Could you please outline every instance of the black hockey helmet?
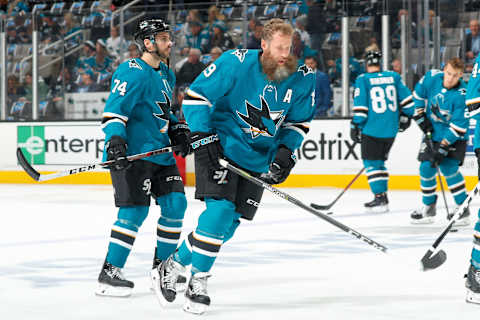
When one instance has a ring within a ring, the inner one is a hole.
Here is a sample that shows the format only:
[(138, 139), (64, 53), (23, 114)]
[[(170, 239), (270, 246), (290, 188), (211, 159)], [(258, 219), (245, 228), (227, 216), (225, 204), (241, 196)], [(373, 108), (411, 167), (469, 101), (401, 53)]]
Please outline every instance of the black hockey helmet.
[(380, 51), (368, 51), (366, 54), (365, 58), (366, 64), (367, 66), (372, 65), (377, 65), (379, 66), (381, 62), (382, 54)]
[(134, 35), (135, 40), (143, 49), (144, 45), (143, 40), (148, 39), (154, 41), (155, 34), (162, 32), (170, 32), (170, 26), (161, 19), (152, 19), (143, 19), (139, 21), (136, 31)]

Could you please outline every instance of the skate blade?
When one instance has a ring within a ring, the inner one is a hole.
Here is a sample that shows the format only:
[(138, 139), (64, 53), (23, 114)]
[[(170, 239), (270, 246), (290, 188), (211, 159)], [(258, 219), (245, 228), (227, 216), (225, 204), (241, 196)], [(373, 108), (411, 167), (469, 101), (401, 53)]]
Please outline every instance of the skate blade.
[(434, 217), (425, 217), (427, 218), (417, 219), (411, 219), (411, 224), (417, 225), (428, 224), (433, 224), (434, 222)]
[(476, 293), (471, 290), (467, 288), (466, 301), (468, 303), (480, 304), (480, 293)]
[(389, 208), (388, 205), (383, 205), (385, 206), (379, 206), (370, 208), (366, 208), (366, 212), (369, 213), (385, 213), (389, 212)]
[(115, 287), (107, 284), (99, 283), (98, 287), (95, 293), (97, 296), (118, 297), (128, 297), (130, 296), (132, 292), (132, 288), (126, 287)]
[(162, 293), (160, 286), (160, 276), (158, 270), (155, 268), (150, 271), (151, 286), (156, 296), (158, 301), (162, 307), (166, 307), (174, 301), (175, 299), (171, 301), (166, 300)]
[(183, 307), (183, 310), (186, 312), (198, 315), (205, 313), (208, 308), (208, 305), (203, 304), (199, 303), (194, 303), (196, 302), (190, 301), (187, 297)]

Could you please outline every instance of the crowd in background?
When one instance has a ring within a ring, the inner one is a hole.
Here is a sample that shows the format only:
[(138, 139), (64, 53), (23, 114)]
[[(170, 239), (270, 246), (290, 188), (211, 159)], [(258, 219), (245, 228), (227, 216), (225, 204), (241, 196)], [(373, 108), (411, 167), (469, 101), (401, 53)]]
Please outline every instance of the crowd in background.
[[(175, 22), (172, 27), (176, 43), (171, 65), (177, 75), (177, 85), (175, 89), (175, 106), (180, 106), (184, 91), (200, 72), (227, 50), (238, 48), (259, 49), (264, 22), (272, 17), (282, 15), (291, 22), (295, 29), (292, 51), (300, 63), (314, 68), (317, 75), (316, 105), (318, 117), (333, 116), (333, 88), (341, 85), (341, 1), (331, 0), (302, 0), (298, 1), (276, 1), (283, 6), (275, 5), (261, 7), (262, 0), (249, 5), (246, 45), (243, 45), (243, 22), (235, 20), (232, 5), (210, 5), (177, 7), (175, 14)], [(123, 39), (120, 35), (119, 25), (110, 25), (112, 12), (130, 1), (84, 1), (86, 6), (77, 10), (65, 4), (56, 8), (50, 3), (39, 15), (40, 63), (48, 63), (60, 55), (64, 57), (49, 67), (40, 70), (38, 89), (41, 116), (45, 118), (64, 119), (64, 93), (109, 92), (111, 75), (118, 65), (126, 60), (141, 56), (140, 48), (133, 40), (134, 21), (125, 27)], [(0, 0), (0, 13), (7, 17), (6, 30), (8, 52), (8, 106), (12, 119), (18, 119), (20, 112), (26, 117), (32, 112), (28, 108), (32, 98), (31, 69), (31, 59), (19, 60), (18, 56), (31, 55), (32, 27), (31, 11), (43, 1)], [(349, 48), (350, 85), (354, 84), (356, 77), (366, 71), (362, 62), (366, 51), (381, 49), (380, 18), (375, 8), (379, 1), (352, 1), (355, 17)], [(462, 54), (466, 62), (466, 72), (470, 71), (473, 60), (480, 51), (480, 36), (478, 19), (472, 19), (465, 29), (464, 50)], [(399, 57), (400, 19), (403, 14), (409, 16), (408, 10), (393, 7), (396, 14), (391, 14), (392, 48), (391, 69), (400, 73), (402, 69)], [(414, 18), (411, 14), (411, 48), (417, 48), (417, 26)], [(143, 0), (140, 5), (162, 5), (169, 1)], [(147, 13), (168, 20), (165, 9), (157, 14)], [(452, 19), (449, 15), (441, 18), (447, 27)], [(125, 18), (134, 17), (140, 10), (132, 11)], [(434, 11), (429, 14), (431, 28)], [(176, 5), (184, 1), (175, 1)]]

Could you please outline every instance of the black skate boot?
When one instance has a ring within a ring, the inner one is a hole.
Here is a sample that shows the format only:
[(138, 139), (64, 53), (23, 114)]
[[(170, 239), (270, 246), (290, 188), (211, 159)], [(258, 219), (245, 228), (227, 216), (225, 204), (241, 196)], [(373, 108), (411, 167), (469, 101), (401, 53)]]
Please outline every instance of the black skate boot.
[[(470, 211), (468, 207), (467, 207), (457, 220), (454, 222), (453, 226), (457, 227), (462, 226), (466, 226), (470, 225), (470, 221), (469, 217), (470, 215)], [(447, 216), (448, 221), (449, 220), (453, 217), (455, 211), (451, 213)]]
[(165, 306), (174, 301), (176, 297), (176, 285), (179, 275), (185, 273), (185, 267), (179, 263), (173, 260), (173, 256), (171, 256), (166, 260), (160, 262), (157, 267), (152, 269), (150, 274), (151, 276), (152, 285), (159, 301), (162, 306)]
[(365, 208), (370, 211), (380, 213), (388, 212), (389, 211), (387, 194), (385, 193), (379, 193), (381, 194), (376, 194), (374, 200), (371, 201), (364, 204)]
[[(186, 281), (188, 280), (184, 274), (180, 274), (177, 279), (176, 286), (176, 292), (184, 292), (186, 289), (187, 285)], [(158, 259), (156, 253), (157, 248), (155, 248), (154, 256), (153, 259), (152, 270), (157, 268), (163, 260)], [(152, 281), (151, 291), (152, 289), (152, 291), (156, 290), (154, 288), (156, 284)]]
[(423, 207), (412, 212), (411, 215), (411, 223), (414, 224), (430, 224), (434, 222), (434, 218), (436, 214), (436, 202), (438, 197), (436, 195), (433, 203), (429, 205), (423, 205)]
[(102, 269), (99, 275), (98, 280), (99, 285), (95, 293), (101, 296), (124, 297), (130, 296), (134, 285), (133, 281), (126, 280), (121, 271), (121, 268), (116, 267), (109, 263), (105, 261), (103, 265)]
[(465, 284), (467, 291), (466, 298), (466, 302), (480, 304), (480, 269), (476, 269), (473, 265), (470, 265), (468, 272), (465, 276), (466, 280)]
[(185, 296), (186, 300), (183, 307), (184, 311), (195, 314), (202, 314), (206, 311), (210, 304), (210, 298), (207, 291), (207, 280), (211, 275), (206, 272), (201, 272), (193, 275), (190, 279)]

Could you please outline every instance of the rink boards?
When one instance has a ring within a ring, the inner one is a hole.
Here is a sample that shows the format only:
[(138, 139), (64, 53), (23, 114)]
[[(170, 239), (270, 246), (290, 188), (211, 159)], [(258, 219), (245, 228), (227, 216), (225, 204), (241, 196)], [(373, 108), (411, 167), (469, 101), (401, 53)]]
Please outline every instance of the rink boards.
[[(4, 122), (0, 124), (0, 132), (2, 139), (2, 157), (0, 157), (0, 183), (35, 183), (21, 168), (17, 163), (15, 153), (16, 147), (21, 147), (28, 159), (37, 170), (45, 173), (101, 162), (103, 146), (103, 134), (98, 121), (75, 121), (73, 122), (32, 122), (10, 123)], [(345, 187), (348, 183), (362, 167), (360, 156), (360, 146), (349, 139), (349, 127), (350, 119), (331, 119), (327, 120), (313, 120), (310, 130), (297, 154), (298, 161), (290, 176), (282, 186), (289, 187)], [(394, 189), (417, 190), (419, 186), (417, 154), (420, 146), (421, 133), (414, 123), (406, 132), (398, 134), (386, 164), (390, 177), (389, 188)], [(108, 170), (79, 174), (53, 180), (48, 183), (81, 184), (111, 184)], [(473, 132), (473, 124), (469, 131), (470, 137), (464, 164), (461, 169), (466, 178), (468, 188), (472, 188), (477, 181), (476, 160), (472, 150)], [(193, 157), (189, 156), (186, 162), (186, 184), (192, 186), (194, 182)], [(367, 179), (363, 175), (351, 188), (368, 188)]]

